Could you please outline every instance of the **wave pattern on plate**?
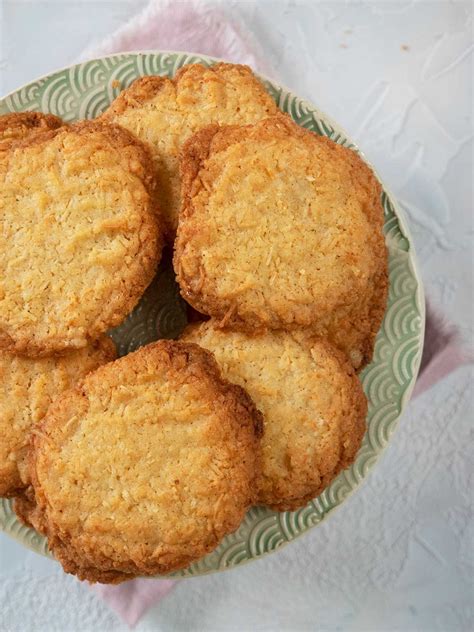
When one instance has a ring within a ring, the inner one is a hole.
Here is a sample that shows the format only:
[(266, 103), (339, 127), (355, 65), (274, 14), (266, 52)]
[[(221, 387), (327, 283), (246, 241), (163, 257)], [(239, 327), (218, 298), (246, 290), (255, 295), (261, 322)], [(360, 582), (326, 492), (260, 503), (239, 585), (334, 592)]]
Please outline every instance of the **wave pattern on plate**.
[(5, 532), (29, 548), (48, 557), (52, 557), (48, 549), (47, 540), (34, 530), (28, 527), (18, 520), (12, 506), (12, 501), (8, 499), (0, 498), (0, 524)]
[[(216, 550), (186, 569), (173, 573), (174, 578), (208, 573), (238, 565), (275, 550), (319, 523), (357, 487), (376, 462), (381, 451), (387, 444), (415, 378), (420, 359), (424, 314), (423, 293), (415, 272), (409, 236), (389, 194), (384, 190), (382, 197), (384, 212), (384, 231), (389, 254), (390, 288), (386, 316), (376, 341), (373, 363), (360, 374), (369, 402), (366, 435), (354, 465), (344, 472), (316, 499), (297, 511), (278, 514), (262, 507), (253, 507), (247, 514), (238, 530), (226, 538)], [(0, 101), (0, 114), (14, 111), (41, 110), (59, 115), (67, 121), (98, 116), (122, 90), (140, 76), (157, 74), (171, 77), (185, 64), (197, 62), (212, 64), (212, 59), (190, 53), (160, 53), (121, 54), (83, 63), (31, 83)], [(121, 356), (159, 337), (176, 337), (186, 324), (185, 306), (179, 295), (169, 257), (165, 257), (156, 277), (137, 306), (121, 325), (110, 332)], [(357, 151), (356, 147), (341, 129), (311, 104), (297, 97), (269, 79), (263, 78), (268, 91), (282, 110), (290, 114), (298, 124)], [(46, 541), (33, 530), (26, 527), (17, 520), (9, 501), (0, 499), (0, 526), (8, 533), (36, 551), (48, 555)]]
[(249, 534), (248, 546), (251, 557), (258, 557), (267, 551), (280, 546), (286, 542), (280, 527), (277, 514), (269, 511), (267, 515), (259, 520), (251, 530)]
[(109, 332), (116, 345), (119, 356), (126, 355), (141, 346), (162, 338), (170, 339), (178, 337), (187, 323), (185, 302), (181, 299), (172, 267), (167, 255), (161, 264), (155, 277), (135, 308), (120, 325)]
[(286, 541), (288, 542), (315, 525), (322, 520), (323, 516), (322, 512), (317, 510), (313, 503), (308, 503), (308, 505), (296, 511), (290, 512), (283, 512), (278, 515), (278, 523), (281, 531)]

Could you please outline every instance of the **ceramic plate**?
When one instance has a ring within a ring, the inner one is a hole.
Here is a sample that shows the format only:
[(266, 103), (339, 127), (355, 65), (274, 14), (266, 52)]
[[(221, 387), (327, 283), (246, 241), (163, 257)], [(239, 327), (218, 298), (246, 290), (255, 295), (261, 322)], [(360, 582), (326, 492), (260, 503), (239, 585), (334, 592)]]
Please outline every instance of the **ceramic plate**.
[[(224, 539), (216, 550), (186, 569), (173, 574), (181, 577), (218, 571), (239, 565), (276, 550), (317, 525), (348, 497), (366, 477), (387, 444), (413, 388), (420, 362), (424, 330), (424, 301), (420, 278), (417, 272), (412, 240), (403, 216), (391, 194), (384, 188), (382, 198), (385, 216), (384, 230), (389, 253), (390, 287), (387, 312), (376, 342), (373, 362), (361, 374), (363, 385), (369, 401), (368, 427), (362, 446), (352, 467), (341, 474), (320, 496), (298, 511), (277, 513), (261, 507), (252, 508), (237, 531)], [(211, 65), (217, 60), (194, 54), (171, 52), (148, 52), (116, 55), (83, 63), (51, 74), (12, 93), (0, 101), (0, 114), (30, 110), (37, 110), (58, 115), (68, 122), (77, 119), (91, 119), (103, 112), (122, 89), (130, 85), (137, 77), (156, 74), (172, 77), (181, 66), (195, 62)], [(160, 337), (176, 337), (186, 323), (186, 308), (179, 296), (171, 267), (165, 262), (161, 266), (156, 278), (133, 313), (112, 334), (121, 355)], [(283, 111), (288, 113), (300, 125), (348, 147), (357, 149), (341, 128), (314, 106), (273, 81), (262, 77), (269, 92)], [(5, 532), (39, 553), (50, 556), (45, 539), (18, 521), (8, 500), (0, 499), (0, 526)]]

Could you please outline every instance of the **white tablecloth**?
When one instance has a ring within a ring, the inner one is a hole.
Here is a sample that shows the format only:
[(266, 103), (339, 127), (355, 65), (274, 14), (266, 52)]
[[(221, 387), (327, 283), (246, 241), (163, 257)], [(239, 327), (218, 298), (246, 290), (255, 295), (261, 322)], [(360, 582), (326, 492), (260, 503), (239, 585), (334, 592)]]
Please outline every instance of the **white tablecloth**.
[[(323, 524), (287, 548), (260, 561), (219, 575), (185, 580), (138, 624), (137, 630), (378, 630), (455, 631), (473, 629), (473, 474), (468, 452), (472, 444), (472, 372), (466, 366), (411, 404), (387, 450), (364, 486)], [(223, 8), (256, 34), (279, 80), (326, 111), (344, 126), (375, 165), (409, 214), (428, 295), (461, 330), (466, 342), (473, 341), (472, 297), (472, 5), (468, 2), (302, 2), (282, 1), (226, 2)], [(128, 0), (1, 1), (0, 5), (0, 95), (42, 74), (73, 62), (90, 42), (109, 33), (145, 3)], [(27, 551), (5, 536), (0, 536), (0, 631), (70, 632), (127, 629), (119, 620), (85, 585), (62, 573), (58, 565)]]

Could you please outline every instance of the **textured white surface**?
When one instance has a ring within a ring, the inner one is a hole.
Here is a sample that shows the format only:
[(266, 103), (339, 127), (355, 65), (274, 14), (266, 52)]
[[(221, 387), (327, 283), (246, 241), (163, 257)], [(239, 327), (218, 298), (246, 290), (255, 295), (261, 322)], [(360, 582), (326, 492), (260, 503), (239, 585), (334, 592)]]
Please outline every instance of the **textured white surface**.
[[(465, 367), (412, 403), (387, 451), (364, 486), (328, 521), (285, 549), (261, 561), (230, 572), (181, 582), (172, 594), (143, 618), (137, 630), (384, 630), (456, 631), (474, 628), (473, 492), (472, 455), (472, 371)], [(257, 35), (277, 78), (302, 96), (307, 97), (347, 128), (409, 213), (428, 296), (461, 328), (467, 343), (473, 336), (472, 291), (472, 140), (472, 3), (453, 2), (299, 2), (297, 1), (225, 2), (224, 9)], [(128, 1), (14, 1), (0, 3), (0, 91), (1, 95), (46, 72), (75, 61), (81, 50), (113, 29), (145, 3)], [(57, 565), (30, 552), (0, 535), (0, 631), (85, 631), (126, 629), (114, 614), (74, 578), (64, 576)]]

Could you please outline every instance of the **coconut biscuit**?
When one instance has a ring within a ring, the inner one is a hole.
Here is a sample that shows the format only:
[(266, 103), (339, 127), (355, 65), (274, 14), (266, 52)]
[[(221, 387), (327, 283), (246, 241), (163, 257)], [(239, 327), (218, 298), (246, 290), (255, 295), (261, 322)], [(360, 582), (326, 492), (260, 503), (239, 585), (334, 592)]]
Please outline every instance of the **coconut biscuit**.
[(253, 336), (240, 332), (223, 331), (210, 321), (199, 325), (190, 325), (181, 338), (185, 341), (196, 343), (213, 352), (225, 378), (245, 388), (263, 415), (264, 433), (261, 443), (261, 472), (258, 482), (258, 502), (277, 510), (295, 510), (320, 494), (340, 472), (351, 464), (359, 448), (365, 429), (367, 402), (360, 383), (351, 366), (343, 354), (325, 341), (294, 333), (272, 332)]
[(331, 340), (350, 357), (357, 369), (371, 360), (375, 338), (384, 313), (387, 294), (387, 254), (382, 230), (383, 220), (379, 183), (370, 169), (355, 152), (298, 126), (285, 115), (281, 114), (251, 126), (239, 127), (209, 126), (192, 137), (183, 147), (181, 165), (183, 201), (175, 247), (174, 264), (183, 297), (198, 311), (214, 317), (224, 326), (249, 332), (268, 329), (310, 329), (316, 334)]
[(95, 122), (84, 122), (31, 136), (14, 143), (0, 155), (0, 349), (37, 357), (68, 349), (81, 348), (121, 321), (133, 308), (152, 279), (161, 254), (162, 241), (161, 230), (151, 204), (155, 184), (151, 159), (145, 147), (128, 132), (119, 127)]
[(18, 508), (23, 517), (48, 537), (49, 547), (67, 571), (89, 581), (118, 582), (135, 576), (164, 573), (186, 566), (216, 547), (223, 537), (238, 527), (247, 509), (255, 499), (254, 479), (259, 473), (258, 442), (261, 432), (261, 416), (244, 390), (223, 379), (212, 355), (196, 345), (160, 340), (99, 369), (54, 402), (33, 438), (30, 465), (36, 507), (25, 501)]
[(40, 112), (22, 112), (20, 113), (13, 113), (0, 116), (0, 152), (8, 148), (12, 143), (32, 136), (37, 133), (54, 129), (61, 127), (64, 123), (59, 117), (49, 114), (44, 114)]

